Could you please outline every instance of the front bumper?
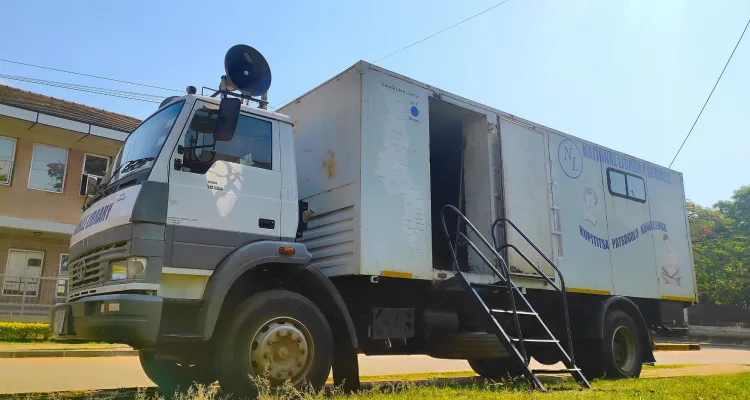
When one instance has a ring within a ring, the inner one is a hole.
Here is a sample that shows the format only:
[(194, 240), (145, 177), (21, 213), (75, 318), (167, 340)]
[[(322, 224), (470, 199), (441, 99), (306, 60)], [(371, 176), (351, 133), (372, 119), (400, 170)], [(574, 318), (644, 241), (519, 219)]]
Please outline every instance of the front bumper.
[(106, 294), (87, 297), (66, 303), (58, 304), (50, 312), (50, 327), (56, 340), (82, 340), (101, 341), (142, 346), (156, 343), (159, 333), (163, 304), (163, 297), (139, 294)]

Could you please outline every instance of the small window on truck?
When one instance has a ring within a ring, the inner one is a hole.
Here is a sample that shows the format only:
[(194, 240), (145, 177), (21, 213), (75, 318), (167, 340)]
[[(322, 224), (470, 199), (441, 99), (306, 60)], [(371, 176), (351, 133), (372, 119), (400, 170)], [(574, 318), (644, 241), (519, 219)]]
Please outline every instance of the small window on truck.
[(607, 179), (609, 191), (613, 196), (620, 197), (639, 202), (646, 202), (645, 181), (639, 176), (610, 168), (607, 168)]
[[(190, 168), (190, 172), (202, 174), (206, 172), (214, 162), (219, 160), (262, 169), (272, 169), (272, 122), (244, 115), (240, 115), (233, 140), (226, 142), (217, 142), (215, 147), (216, 153), (212, 154), (209, 148), (198, 148), (186, 151), (185, 164)], [(208, 115), (196, 113), (184, 140), (184, 146), (207, 146), (213, 143), (212, 133), (213, 129), (210, 123), (200, 124), (195, 122), (196, 119), (206, 120), (211, 118), (212, 110), (198, 110)]]

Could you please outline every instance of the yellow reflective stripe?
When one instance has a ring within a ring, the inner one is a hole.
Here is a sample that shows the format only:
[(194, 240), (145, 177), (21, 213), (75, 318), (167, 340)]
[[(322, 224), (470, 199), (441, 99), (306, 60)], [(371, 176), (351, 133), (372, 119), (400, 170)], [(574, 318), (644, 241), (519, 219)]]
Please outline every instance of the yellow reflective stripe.
[(412, 278), (414, 274), (407, 272), (401, 272), (397, 271), (383, 270), (385, 271), (381, 271), (381, 276), (387, 277), (398, 278)]
[(568, 289), (567, 287), (567, 292), (576, 293), (590, 294), (601, 295), (610, 295), (611, 293), (610, 291), (604, 290), (591, 289), (577, 288), (573, 288), (569, 287)]
[(680, 301), (689, 302), (695, 302), (695, 299), (692, 297), (671, 296), (665, 296), (661, 296), (662, 301), (663, 300)]

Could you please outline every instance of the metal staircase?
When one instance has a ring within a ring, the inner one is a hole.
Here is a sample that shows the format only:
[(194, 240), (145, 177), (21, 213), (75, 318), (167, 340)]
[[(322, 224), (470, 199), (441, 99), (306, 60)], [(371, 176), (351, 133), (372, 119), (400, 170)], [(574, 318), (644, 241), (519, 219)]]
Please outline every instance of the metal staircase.
[[(576, 366), (573, 357), (573, 351), (564, 281), (561, 272), (517, 226), (505, 218), (498, 219), (492, 224), (493, 246), (488, 242), (468, 219), (455, 206), (447, 205), (441, 209), (443, 229), (453, 258), (453, 268), (456, 275), (448, 281), (457, 281), (476, 301), (479, 313), (484, 319), (491, 332), (495, 334), (509, 355), (511, 363), (540, 391), (546, 391), (537, 374), (554, 374), (569, 373), (583, 388), (590, 388), (590, 384)], [(500, 253), (507, 249), (514, 250), (537, 271), (541, 277), (561, 294), (566, 332), (566, 350), (553, 334), (519, 288), (513, 282), (508, 265)], [(505, 223), (509, 225), (537, 251), (557, 272), (560, 282), (559, 286), (526, 257), (515, 245), (507, 244), (498, 247), (495, 236), (496, 225)], [(492, 284), (483, 284), (471, 283), (460, 269), (456, 249), (459, 244), (465, 244), (475, 252), (498, 280)], [(559, 352), (559, 356), (565, 367), (564, 369), (530, 369), (527, 346), (551, 346), (553, 351)], [(489, 249), (498, 265), (490, 261), (460, 229), (452, 233), (448, 231), (445, 214), (453, 212), (464, 226)], [(496, 308), (490, 305), (496, 298), (499, 291), (505, 291), (507, 298), (504, 308)], [(522, 326), (528, 327), (536, 323), (535, 332), (543, 332), (542, 337), (524, 337)], [(487, 296), (487, 291), (494, 292), (495, 296)], [(516, 304), (520, 302), (521, 310)], [(447, 281), (445, 287), (451, 284)], [(524, 324), (519, 323), (524, 319)]]

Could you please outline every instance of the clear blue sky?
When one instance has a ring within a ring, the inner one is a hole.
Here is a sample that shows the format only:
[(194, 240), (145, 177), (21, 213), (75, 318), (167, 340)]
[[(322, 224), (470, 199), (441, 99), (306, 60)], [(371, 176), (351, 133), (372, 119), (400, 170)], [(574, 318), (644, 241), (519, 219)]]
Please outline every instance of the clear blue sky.
[[(608, 1), (512, 0), (486, 14), (379, 63), (383, 67), (502, 110), (661, 165), (667, 166), (694, 120), (750, 15), (750, 0), (692, 1)], [(273, 84), (269, 94), (271, 104), (285, 101), (316, 86), (361, 59), (372, 61), (490, 6), (500, 0), (448, 1), (444, 0), (392, 1), (235, 1), (217, 9), (211, 1), (172, 2), (120, 1), (4, 2), (0, 38), (0, 58), (180, 89), (188, 85), (215, 87), (223, 69), (223, 55), (232, 44), (247, 43), (261, 50), (273, 69)], [(687, 197), (705, 206), (729, 197), (734, 189), (750, 183), (750, 36), (744, 39), (707, 108), (673, 168), (684, 173)], [(2, 83), (141, 118), (152, 113), (157, 105), (6, 80)], [(170, 95), (161, 91), (0, 63), (0, 73), (142, 92)]]

